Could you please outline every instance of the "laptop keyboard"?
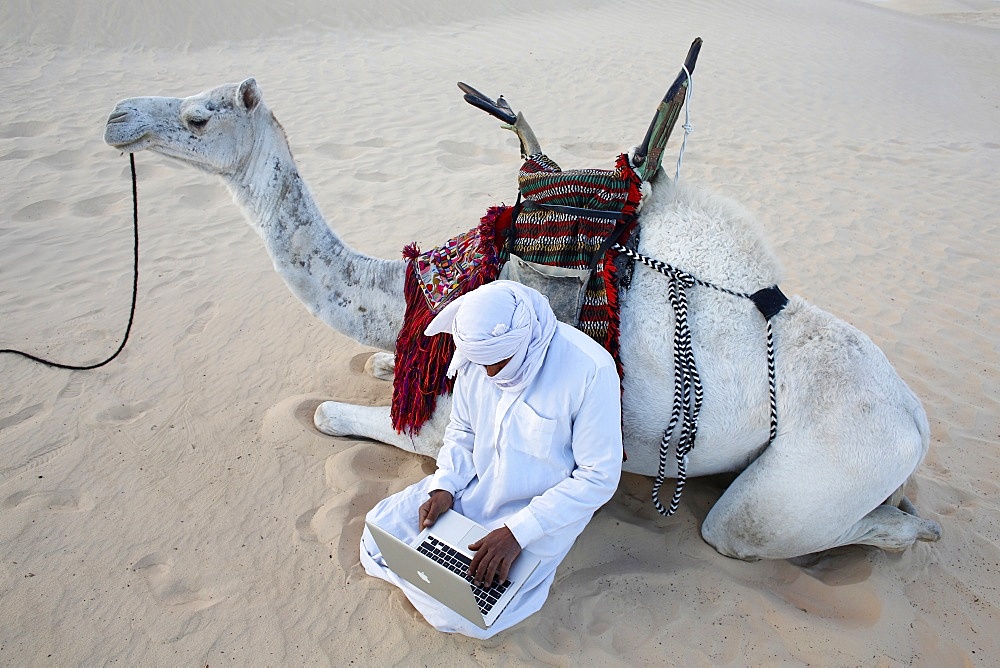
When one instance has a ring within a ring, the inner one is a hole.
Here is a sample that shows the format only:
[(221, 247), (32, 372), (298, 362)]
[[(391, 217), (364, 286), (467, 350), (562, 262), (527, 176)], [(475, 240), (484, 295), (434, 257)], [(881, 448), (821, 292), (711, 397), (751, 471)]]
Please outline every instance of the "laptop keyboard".
[(471, 559), (433, 536), (429, 534), (422, 543), (416, 548), (418, 552), (432, 559), (468, 581), (472, 589), (481, 612), (485, 615), (493, 608), (497, 601), (511, 584), (509, 580), (501, 584), (495, 584), (488, 589), (474, 584), (472, 576), (468, 574)]

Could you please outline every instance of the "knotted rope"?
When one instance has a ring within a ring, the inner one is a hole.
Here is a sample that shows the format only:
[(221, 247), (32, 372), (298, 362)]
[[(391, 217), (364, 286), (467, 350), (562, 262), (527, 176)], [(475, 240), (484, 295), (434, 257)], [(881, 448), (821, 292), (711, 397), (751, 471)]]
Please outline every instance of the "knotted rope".
[[(688, 306), (686, 290), (697, 285), (713, 289), (734, 296), (751, 300), (765, 318), (770, 416), (769, 445), (777, 436), (777, 412), (774, 343), (771, 319), (784, 308), (788, 300), (775, 285), (753, 293), (734, 291), (697, 278), (668, 264), (616, 244), (614, 249), (664, 275), (669, 281), (668, 296), (675, 315), (673, 346), (674, 368), (674, 393), (670, 420), (661, 440), (659, 452), (658, 472), (652, 491), (652, 501), (658, 513), (669, 517), (677, 511), (687, 475), (688, 454), (694, 447), (703, 396), (703, 389), (693, 353), (691, 333), (688, 322)], [(680, 424), (680, 432), (674, 449), (678, 474), (674, 492), (668, 510), (664, 508), (658, 495), (666, 477), (666, 469), (671, 437)]]

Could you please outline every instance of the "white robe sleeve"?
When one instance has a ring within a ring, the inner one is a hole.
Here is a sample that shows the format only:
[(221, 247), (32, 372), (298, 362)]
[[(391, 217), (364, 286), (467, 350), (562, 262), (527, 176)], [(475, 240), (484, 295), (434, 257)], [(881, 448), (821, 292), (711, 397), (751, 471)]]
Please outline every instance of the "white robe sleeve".
[(459, 372), (454, 389), (450, 421), (446, 428), (442, 446), (437, 458), (437, 471), (433, 474), (431, 490), (441, 489), (449, 492), (453, 495), (466, 488), (476, 475), (473, 458), (473, 448), (475, 440), (475, 433), (470, 423), (467, 397), (468, 393), (464, 385), (468, 382), (464, 372)]
[(622, 461), (620, 380), (614, 367), (603, 367), (598, 370), (587, 389), (582, 403), (573, 424), (571, 445), (576, 466), (570, 476), (534, 499), (527, 506), (510, 517), (505, 524), (524, 549), (543, 536), (552, 534), (574, 523), (587, 522), (596, 510), (612, 497), (619, 483)]

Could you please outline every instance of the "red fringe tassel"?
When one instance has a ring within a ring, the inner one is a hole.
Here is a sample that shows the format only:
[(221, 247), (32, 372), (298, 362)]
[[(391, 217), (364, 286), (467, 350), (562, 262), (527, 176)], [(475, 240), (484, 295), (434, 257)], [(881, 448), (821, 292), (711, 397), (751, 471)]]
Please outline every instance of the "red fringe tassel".
[[(608, 333), (604, 345), (615, 360), (619, 376), (623, 378), (623, 368), (619, 357), (620, 314), (619, 297), (617, 285), (617, 269), (614, 262), (619, 254), (616, 250), (609, 250), (605, 257), (599, 273), (604, 280), (607, 302)], [(616, 169), (628, 183), (628, 194), (622, 210), (622, 224), (627, 227), (621, 236), (621, 244), (626, 241), (638, 223), (636, 210), (641, 200), (641, 180), (629, 164), (627, 155), (621, 154), (616, 161)]]
[[(453, 338), (445, 332), (428, 338), (423, 332), (436, 314), (431, 311), (417, 281), (413, 260), (421, 254), (416, 244), (410, 244), (403, 249), (403, 258), (408, 260), (404, 290), (406, 305), (404, 324), (396, 341), (393, 394), (391, 413), (393, 427), (398, 431), (415, 435), (434, 412), (438, 395), (452, 391), (453, 382), (445, 376), (454, 351)], [(499, 272), (499, 263), (495, 246), (495, 230), (503, 225), (502, 219), (506, 216), (508, 227), (510, 222), (510, 207), (490, 207), (480, 223), (479, 231), (486, 260), (466, 281), (462, 288), (463, 294), (496, 279)]]

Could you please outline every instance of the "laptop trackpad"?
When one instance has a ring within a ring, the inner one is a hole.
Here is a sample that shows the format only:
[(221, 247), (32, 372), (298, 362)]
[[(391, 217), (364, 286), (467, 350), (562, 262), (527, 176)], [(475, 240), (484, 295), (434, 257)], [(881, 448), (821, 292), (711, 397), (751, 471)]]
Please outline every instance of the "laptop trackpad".
[(463, 549), (467, 549), (469, 545), (473, 544), (485, 536), (490, 532), (483, 527), (478, 525), (474, 525), (465, 534), (459, 546)]

